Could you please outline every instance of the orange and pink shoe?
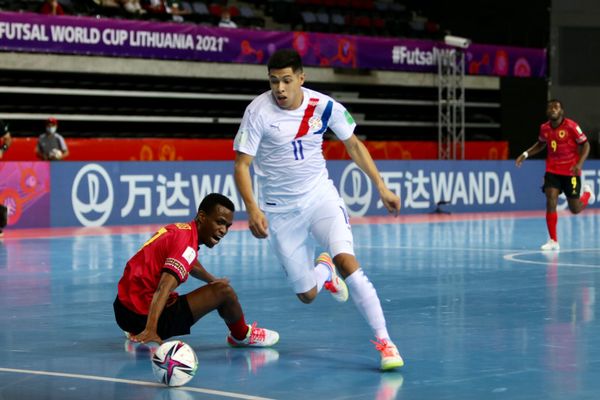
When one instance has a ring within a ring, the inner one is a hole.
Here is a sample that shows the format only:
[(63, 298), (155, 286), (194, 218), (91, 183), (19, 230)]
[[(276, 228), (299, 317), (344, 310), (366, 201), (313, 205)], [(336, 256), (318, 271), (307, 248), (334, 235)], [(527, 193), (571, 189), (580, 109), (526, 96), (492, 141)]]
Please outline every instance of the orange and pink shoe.
[(383, 339), (377, 339), (377, 341), (370, 341), (375, 345), (376, 349), (380, 352), (381, 358), (381, 370), (389, 370), (402, 367), (404, 364), (402, 357), (401, 357), (397, 348), (391, 341)]
[(256, 322), (251, 325), (248, 325), (249, 329), (245, 338), (241, 340), (236, 340), (230, 333), (227, 337), (227, 343), (232, 347), (269, 347), (275, 345), (279, 339), (279, 334), (275, 331), (270, 330), (263, 328), (258, 328)]
[(320, 263), (326, 265), (330, 269), (331, 273), (331, 279), (325, 282), (323, 287), (330, 292), (334, 299), (339, 302), (346, 302), (349, 297), (349, 292), (346, 284), (342, 278), (338, 276), (335, 266), (329, 254), (323, 251), (316, 260), (316, 264)]

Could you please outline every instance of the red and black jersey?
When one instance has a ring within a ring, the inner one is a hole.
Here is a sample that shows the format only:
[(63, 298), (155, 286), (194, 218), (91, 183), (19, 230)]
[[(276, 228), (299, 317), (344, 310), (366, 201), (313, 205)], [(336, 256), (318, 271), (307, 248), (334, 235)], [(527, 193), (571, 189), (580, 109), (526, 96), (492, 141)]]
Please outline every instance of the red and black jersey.
[[(197, 226), (195, 220), (188, 223), (178, 223), (165, 226), (155, 233), (127, 263), (123, 275), (118, 284), (118, 298), (125, 307), (139, 314), (148, 315), (150, 304), (163, 272), (171, 273), (180, 284), (186, 281), (197, 257), (198, 247), (198, 241)], [(171, 292), (169, 302), (179, 294)]]
[(553, 128), (549, 121), (541, 125), (538, 141), (546, 143), (547, 147), (546, 170), (548, 172), (560, 175), (573, 176), (571, 169), (579, 160), (579, 153), (578, 146), (586, 142), (587, 138), (577, 123), (570, 119), (564, 118), (562, 122), (557, 128)]

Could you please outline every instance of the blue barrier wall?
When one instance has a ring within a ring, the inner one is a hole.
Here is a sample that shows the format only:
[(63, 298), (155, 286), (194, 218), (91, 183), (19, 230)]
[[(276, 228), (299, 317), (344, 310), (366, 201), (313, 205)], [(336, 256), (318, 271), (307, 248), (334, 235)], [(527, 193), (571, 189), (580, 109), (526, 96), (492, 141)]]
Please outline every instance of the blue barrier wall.
[[(246, 218), (245, 209), (235, 187), (232, 162), (159, 162), (51, 163), (51, 226), (90, 226), (165, 223), (189, 220), (194, 216), (200, 200), (208, 193), (219, 192), (231, 198), (237, 208), (237, 220)], [(527, 160), (522, 168), (516, 168), (513, 161), (466, 161), (454, 162), (432, 161), (378, 161), (377, 164), (387, 185), (402, 197), (403, 214), (427, 213), (434, 210), (438, 202), (447, 201), (446, 210), (454, 212), (476, 212), (530, 210), (544, 210), (545, 198), (540, 189), (544, 172), (544, 162), (540, 160)], [(352, 162), (331, 160), (328, 164), (330, 175), (347, 204), (351, 215), (356, 216), (387, 214), (368, 178)], [(593, 160), (586, 163), (582, 179), (592, 185), (597, 195), (600, 187), (600, 161)], [(560, 207), (564, 209), (567, 203), (561, 198)]]

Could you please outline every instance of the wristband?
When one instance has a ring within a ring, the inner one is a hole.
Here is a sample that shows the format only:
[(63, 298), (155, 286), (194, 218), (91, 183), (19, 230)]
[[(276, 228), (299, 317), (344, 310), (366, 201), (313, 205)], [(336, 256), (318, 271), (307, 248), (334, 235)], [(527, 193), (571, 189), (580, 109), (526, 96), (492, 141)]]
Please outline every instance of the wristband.
[(524, 151), (522, 154), (526, 160), (528, 158), (529, 154), (527, 151)]

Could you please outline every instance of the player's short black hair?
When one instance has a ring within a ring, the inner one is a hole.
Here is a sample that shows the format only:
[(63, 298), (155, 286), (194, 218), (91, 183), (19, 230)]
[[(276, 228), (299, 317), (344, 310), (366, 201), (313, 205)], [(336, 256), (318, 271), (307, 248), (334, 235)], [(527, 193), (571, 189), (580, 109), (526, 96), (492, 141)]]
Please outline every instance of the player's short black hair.
[(198, 212), (203, 211), (207, 214), (211, 213), (217, 205), (221, 205), (235, 213), (235, 207), (232, 201), (227, 197), (219, 193), (211, 193), (206, 196), (201, 202), (198, 209)]
[(291, 67), (294, 73), (298, 72), (302, 72), (303, 68), (301, 57), (297, 51), (292, 49), (281, 49), (274, 52), (269, 59), (267, 66), (269, 72), (273, 69), (282, 69), (286, 68)]
[(8, 132), (9, 129), (8, 124), (1, 120), (0, 121), (0, 134), (4, 134)]
[(562, 101), (556, 98), (550, 98), (547, 103), (548, 105), (552, 103), (558, 103), (560, 105), (561, 109), (565, 109), (564, 108)]

